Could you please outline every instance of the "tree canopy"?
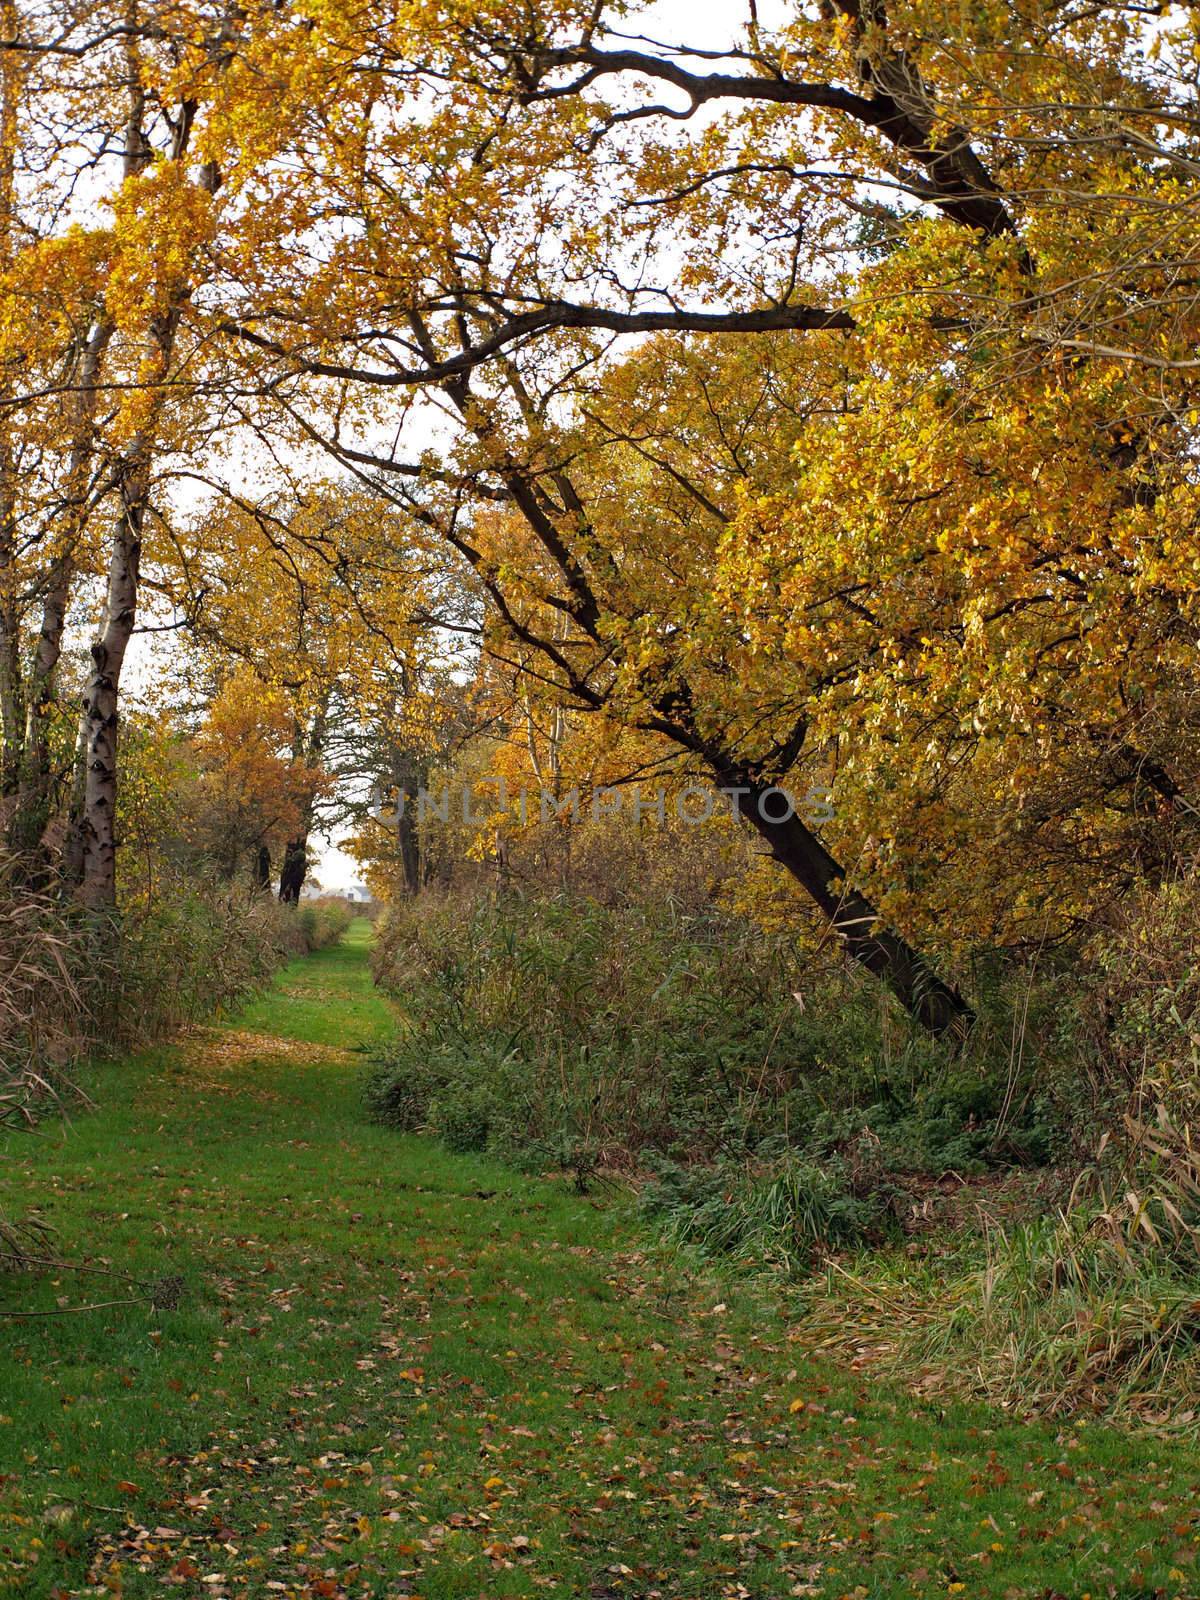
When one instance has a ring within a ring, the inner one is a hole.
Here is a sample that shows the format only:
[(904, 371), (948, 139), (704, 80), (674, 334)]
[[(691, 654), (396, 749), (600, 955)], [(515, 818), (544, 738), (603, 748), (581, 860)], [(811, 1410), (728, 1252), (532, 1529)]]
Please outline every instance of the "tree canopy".
[[(702, 776), (732, 791), (744, 819), (860, 960), (931, 1028), (954, 1027), (970, 1010), (957, 975), (972, 948), (1057, 937), (1191, 849), (1197, 767), (1197, 293), (1200, 19), (1163, 8), (1087, 3), (982, 4), (952, 15), (925, 0), (763, 5), (659, 39), (652, 7), (530, 0), (254, 3), (6, 1), (0, 21), (4, 166), (0, 178), (0, 692), (8, 837), (36, 855), (55, 815), (69, 815), (63, 859), (94, 908), (116, 898), (117, 721), (124, 655), (137, 627), (167, 606), (201, 652), (292, 696), (295, 763), (320, 767), (334, 704), (363, 781), (412, 782), (450, 725), (422, 696), (508, 706), (594, 772), (595, 726), (681, 784)], [(832, 821), (768, 815), (766, 791), (830, 788)], [(95, 638), (79, 683), (65, 681), (72, 619)], [(303, 853), (319, 785), (310, 785), (284, 849)]]

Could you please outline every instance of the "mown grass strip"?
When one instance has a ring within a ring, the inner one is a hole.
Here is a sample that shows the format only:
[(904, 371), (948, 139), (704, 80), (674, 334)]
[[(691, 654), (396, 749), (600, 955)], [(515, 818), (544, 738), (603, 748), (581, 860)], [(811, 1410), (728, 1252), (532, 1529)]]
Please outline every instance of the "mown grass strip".
[[(491, 1597), (549, 1594), (595, 1597), (988, 1596), (1199, 1594), (1200, 1453), (1184, 1442), (1137, 1440), (1100, 1426), (1033, 1426), (979, 1407), (939, 1405), (815, 1357), (760, 1286), (727, 1285), (660, 1254), (617, 1206), (371, 1126), (361, 1114), (356, 1046), (387, 1031), (389, 1011), (370, 986), (361, 924), (343, 946), (295, 964), (229, 1028), (93, 1072), (97, 1113), (8, 1142), (1, 1171), (7, 1210), (41, 1207), (63, 1257), (185, 1283), (177, 1311), (137, 1305), (4, 1325), (0, 1367), (0, 1571), (11, 1593), (41, 1600), (98, 1591), (116, 1594)], [(56, 1310), (100, 1297), (86, 1275), (62, 1272), (5, 1282), (6, 1303)]]

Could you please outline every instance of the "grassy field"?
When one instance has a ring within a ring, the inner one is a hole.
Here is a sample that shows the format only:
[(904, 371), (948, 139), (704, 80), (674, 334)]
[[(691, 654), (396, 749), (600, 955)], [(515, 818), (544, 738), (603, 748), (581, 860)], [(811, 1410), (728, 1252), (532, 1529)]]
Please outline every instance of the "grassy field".
[(138, 1302), (79, 1312), (70, 1308), (130, 1296), (123, 1279), (61, 1270), (0, 1285), (6, 1307), (54, 1314), (4, 1322), (0, 1368), (0, 1583), (17, 1596), (176, 1595), (689, 1597), (884, 1596), (1200, 1596), (1200, 1451), (1093, 1426), (1030, 1425), (977, 1408), (945, 1408), (815, 1358), (762, 1290), (715, 1281), (660, 1256), (619, 1207), (367, 1125), (358, 1104), (362, 1046), (388, 1030), (388, 1010), (369, 985), (362, 922), (341, 947), (297, 963), (232, 1025), (94, 1072), (87, 1084), (100, 1109), (7, 1142), (0, 1203), (11, 1215), (36, 1207), (56, 1230), (56, 1254), (156, 1281), (160, 1300), (183, 1280), (176, 1310)]

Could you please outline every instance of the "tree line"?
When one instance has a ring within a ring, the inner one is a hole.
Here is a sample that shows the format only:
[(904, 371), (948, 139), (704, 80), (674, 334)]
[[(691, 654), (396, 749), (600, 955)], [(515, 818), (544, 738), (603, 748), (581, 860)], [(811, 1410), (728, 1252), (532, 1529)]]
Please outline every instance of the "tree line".
[[(767, 24), (753, 3), (719, 38), (648, 38), (634, 7), (528, 0), (354, 5), (2, 0), (0, 210), (0, 782), (9, 847), (103, 913), (116, 905), (122, 682), (138, 628), (179, 625), (197, 683), (215, 660), (282, 695), (295, 797), (277, 851), (287, 894), (300, 892), (309, 833), (341, 737), (358, 779), (402, 790), (469, 737), (502, 727), (530, 763), (664, 771), (738, 792), (745, 823), (846, 949), (935, 1032), (970, 1021), (963, 952), (1063, 936), (1136, 885), (1170, 874), (1193, 848), (1197, 729), (1196, 331), (1197, 17), (1112, 4), (981, 5), (952, 19), (925, 0), (785, 6)], [(829, 785), (836, 815), (820, 828), (758, 804), (774, 784)], [(66, 670), (74, 625), (92, 636), (83, 672)], [(395, 841), (405, 882), (419, 883), (418, 843)]]

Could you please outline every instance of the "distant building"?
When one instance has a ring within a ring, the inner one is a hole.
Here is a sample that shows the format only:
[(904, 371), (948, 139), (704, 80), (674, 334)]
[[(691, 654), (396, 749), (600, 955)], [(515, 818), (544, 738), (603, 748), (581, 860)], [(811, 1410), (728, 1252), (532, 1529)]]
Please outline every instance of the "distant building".
[(325, 888), (310, 880), (303, 886), (300, 897), (302, 901), (323, 898), (341, 898), (356, 904), (368, 905), (373, 903), (373, 897), (370, 891), (359, 882), (343, 887), (335, 887)]

